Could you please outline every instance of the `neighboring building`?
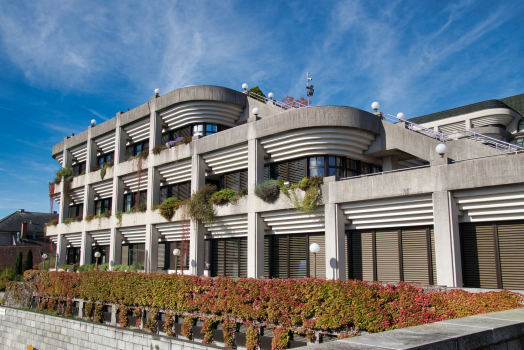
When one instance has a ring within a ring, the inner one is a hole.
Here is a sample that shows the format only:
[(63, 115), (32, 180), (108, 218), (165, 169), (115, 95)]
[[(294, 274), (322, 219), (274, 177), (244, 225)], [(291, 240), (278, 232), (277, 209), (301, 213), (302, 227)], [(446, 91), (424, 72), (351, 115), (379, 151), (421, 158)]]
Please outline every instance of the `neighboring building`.
[[(24, 261), (27, 255), (27, 252), (31, 249), (33, 257), (33, 261), (34, 265), (38, 265), (42, 261), (41, 255), (45, 253), (49, 255), (55, 253), (55, 245), (50, 239), (45, 237), (44, 231), (45, 223), (53, 219), (58, 219), (58, 215), (56, 212), (50, 213), (44, 213), (28, 212), (23, 209), (21, 209), (1, 219), (0, 220), (0, 270), (6, 267), (14, 268), (17, 255), (19, 251), (22, 251)], [(18, 242), (17, 232), (20, 232), (20, 238), (21, 242)]]
[[(286, 109), (273, 100), (258, 100), (244, 93), (216, 86), (190, 86), (156, 97), (144, 104), (55, 145), (51, 155), (64, 166), (73, 167), (78, 175), (72, 182), (70, 201), (64, 193), (62, 183), (55, 188), (55, 198), (60, 203), (60, 224), (47, 230), (47, 235), (57, 242), (60, 263), (92, 264), (95, 250), (112, 266), (144, 261), (146, 271), (171, 271), (175, 268), (170, 252), (188, 242), (187, 273), (196, 274), (279, 278), (313, 276), (313, 257), (308, 248), (312, 242), (322, 247), (316, 257), (317, 277), (389, 281), (415, 281), (428, 284), (491, 288), (524, 288), (524, 171), (524, 148), (508, 144), (522, 118), (521, 111), (502, 103), (489, 103), (439, 117), (420, 117), (418, 122), (443, 131), (443, 122), (467, 124), (495, 137), (473, 137), (467, 132), (452, 134), (461, 128), (450, 128), (448, 136), (409, 122), (344, 106), (322, 106)], [(171, 195), (184, 199), (207, 182), (235, 190), (247, 187), (250, 193), (236, 203), (217, 207), (217, 221), (212, 224), (184, 221), (180, 209), (170, 223), (150, 209)], [(282, 193), (273, 203), (264, 202), (253, 194), (255, 184), (276, 176), (295, 184), (304, 176), (324, 174), (321, 205), (310, 215), (298, 213)], [(65, 218), (98, 214), (105, 211), (122, 212), (134, 206), (137, 199), (147, 204), (147, 212), (123, 215), (120, 224), (116, 217), (63, 224)], [(192, 136), (192, 142), (149, 155), (142, 165), (136, 160), (125, 161), (141, 151), (184, 136)], [(112, 160), (114, 164), (103, 177), (93, 165)], [(443, 157), (435, 152), (444, 139), (448, 150)], [(469, 114), (464, 122), (453, 117)]]

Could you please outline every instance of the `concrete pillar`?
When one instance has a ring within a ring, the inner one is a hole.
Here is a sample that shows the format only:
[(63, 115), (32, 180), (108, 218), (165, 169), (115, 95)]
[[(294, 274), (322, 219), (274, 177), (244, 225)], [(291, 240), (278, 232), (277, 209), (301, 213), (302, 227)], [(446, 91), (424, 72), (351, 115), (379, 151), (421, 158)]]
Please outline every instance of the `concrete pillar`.
[(470, 130), (472, 127), (471, 119), (467, 119), (466, 118), (465, 123), (466, 130)]
[(63, 154), (63, 167), (68, 167), (69, 169), (72, 165), (73, 156), (72, 155), (67, 149), (64, 149)]
[(345, 218), (343, 212), (338, 204), (330, 203), (325, 205), (325, 241), (326, 273), (326, 279), (347, 279), (345, 255)]
[(385, 171), (390, 171), (399, 169), (398, 158), (398, 156), (386, 156), (382, 157), (382, 170)]
[(198, 191), (205, 183), (205, 175), (206, 165), (203, 159), (202, 159), (201, 155), (196, 154), (192, 156), (191, 181), (191, 191), (194, 192)]
[(87, 215), (94, 215), (95, 211), (94, 206), (94, 198), (95, 192), (90, 184), (85, 186), (84, 194), (84, 198), (83, 215), (84, 219)]
[(259, 139), (249, 139), (248, 142), (248, 174), (249, 192), (254, 194), (254, 189), (257, 183), (264, 181), (264, 161), (265, 151), (261, 145)]
[(124, 209), (124, 193), (125, 185), (121, 178), (115, 176), (113, 179), (112, 205), (112, 213), (115, 213), (119, 211), (123, 211)]
[(87, 143), (86, 162), (86, 173), (89, 173), (92, 166), (97, 164), (97, 157), (98, 147), (97, 145), (92, 138), (92, 126), (90, 126), (87, 131), (88, 133)]
[(156, 96), (154, 96), (149, 103), (150, 113), (150, 129), (149, 144), (151, 149), (161, 144), (162, 130), (163, 121), (159, 114), (155, 112), (156, 106)]
[(436, 278), (436, 284), (451, 287), (463, 287), (462, 277), (461, 254), (458, 219), (458, 208), (454, 199), (450, 191), (433, 192), (434, 227), (435, 241), (435, 254), (437, 275)]
[(248, 262), (248, 277), (257, 278), (264, 276), (264, 244), (265, 224), (259, 213), (248, 213)]
[(199, 276), (204, 274), (204, 248), (205, 244), (204, 239), (206, 230), (204, 226), (201, 222), (192, 220), (190, 223), (190, 256), (189, 270), (190, 274)]
[(155, 205), (159, 204), (160, 192), (160, 174), (155, 168), (151, 167), (148, 170), (148, 176), (147, 207), (149, 211)]
[(69, 206), (70, 202), (64, 192), (65, 184), (63, 180), (63, 178), (59, 185), (60, 187), (60, 197), (59, 224), (62, 224), (64, 220), (68, 218), (69, 212)]
[(82, 233), (81, 247), (80, 260), (80, 265), (88, 265), (92, 263), (91, 261), (92, 251), (92, 246), (93, 240), (91, 236), (88, 232), (84, 231)]
[(158, 238), (160, 238), (160, 235), (154, 224), (147, 224), (146, 227), (146, 241), (145, 245), (146, 253), (146, 263), (147, 267), (146, 272), (157, 272), (158, 268), (157, 264), (158, 262)]
[(109, 263), (109, 269), (112, 270), (115, 265), (121, 265), (121, 256), (122, 242), (123, 236), (115, 226), (111, 230), (110, 244)]
[(57, 251), (56, 264), (57, 269), (60, 265), (65, 264), (66, 260), (66, 255), (67, 245), (68, 243), (66, 239), (64, 234), (60, 234), (58, 235), (57, 244), (57, 248), (56, 253)]
[(115, 139), (114, 164), (118, 164), (124, 162), (125, 158), (125, 152), (127, 139), (127, 135), (122, 127), (120, 123), (121, 121), (120, 115), (123, 113), (119, 111), (116, 115), (117, 120), (116, 122)]

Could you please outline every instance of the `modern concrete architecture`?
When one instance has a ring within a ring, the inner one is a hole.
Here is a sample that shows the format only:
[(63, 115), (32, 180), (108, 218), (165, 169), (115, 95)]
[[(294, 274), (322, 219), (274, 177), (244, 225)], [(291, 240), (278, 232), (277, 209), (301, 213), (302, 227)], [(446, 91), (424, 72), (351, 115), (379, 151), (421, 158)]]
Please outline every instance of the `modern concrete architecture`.
[[(55, 198), (60, 205), (59, 225), (48, 228), (47, 235), (57, 242), (60, 263), (92, 264), (95, 250), (109, 266), (142, 262), (146, 271), (170, 272), (182, 268), (189, 274), (279, 278), (313, 276), (328, 278), (375, 280), (387, 282), (414, 281), (428, 284), (490, 288), (524, 288), (524, 172), (524, 147), (511, 143), (522, 120), (522, 112), (503, 103), (487, 103), (473, 110), (412, 122), (376, 111), (372, 113), (351, 107), (337, 106), (285, 106), (275, 101), (217, 86), (191, 86), (153, 97), (145, 104), (71, 137), (53, 147), (52, 156), (65, 167), (72, 167), (77, 174), (69, 191), (64, 191), (64, 181), (55, 187)], [(233, 204), (217, 206), (217, 220), (212, 224), (187, 220), (180, 209), (169, 222), (151, 208), (167, 197), (187, 198), (206, 183), (236, 190), (248, 188), (248, 195)], [(309, 215), (296, 211), (291, 201), (282, 194), (272, 202), (264, 202), (253, 193), (256, 184), (270, 178), (282, 177), (285, 181), (296, 183), (305, 176), (324, 174), (319, 207)], [(147, 211), (122, 215), (121, 223), (115, 215), (90, 221), (63, 223), (67, 217), (100, 214), (105, 211), (125, 212), (143, 202)], [(140, 151), (192, 136), (191, 141), (150, 155), (143, 161), (134, 158)], [(189, 252), (176, 264), (171, 253), (175, 247)], [(321, 251), (313, 257), (308, 248), (311, 243), (318, 243)], [(112, 161), (103, 178), (96, 166)], [(460, 122), (464, 129), (444, 126)], [(440, 144), (445, 144), (444, 154), (435, 149)]]

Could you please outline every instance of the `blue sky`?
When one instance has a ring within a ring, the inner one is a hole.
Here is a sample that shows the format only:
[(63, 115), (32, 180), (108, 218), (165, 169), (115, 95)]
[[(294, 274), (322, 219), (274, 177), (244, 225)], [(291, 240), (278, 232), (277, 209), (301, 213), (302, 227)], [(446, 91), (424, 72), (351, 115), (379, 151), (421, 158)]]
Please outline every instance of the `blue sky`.
[(0, 117), (4, 124), (0, 131), (0, 218), (20, 208), (32, 211), (49, 212), (48, 182), (60, 165), (51, 158), (51, 147), (67, 135), (84, 131), (93, 117), (100, 122), (148, 101), (156, 87), (166, 92), (188, 85), (209, 84), (240, 90), (242, 83), (260, 87), (266, 94), (272, 91), (278, 100), (288, 94), (297, 97), (305, 95), (305, 73), (309, 70), (315, 86), (314, 105), (346, 105), (368, 110), (373, 101), (379, 101), (383, 112), (395, 114), (401, 111), (409, 118), (479, 101), (524, 93), (524, 21), (524, 2), (520, 1), (280, 1), (269, 2), (255, 1), (130, 1), (126, 2), (41, 0), (37, 1), (3, 1), (0, 7)]

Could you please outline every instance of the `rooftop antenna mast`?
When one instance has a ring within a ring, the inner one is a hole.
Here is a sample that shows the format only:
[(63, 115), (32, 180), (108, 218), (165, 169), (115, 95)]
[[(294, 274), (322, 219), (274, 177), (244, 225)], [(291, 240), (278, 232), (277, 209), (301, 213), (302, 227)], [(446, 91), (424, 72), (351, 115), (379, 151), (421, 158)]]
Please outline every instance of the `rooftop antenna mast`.
[(314, 92), (314, 86), (309, 84), (309, 82), (313, 79), (309, 76), (309, 72), (307, 72), (307, 87), (306, 85), (307, 90), (307, 94), (308, 106), (310, 105), (310, 97), (313, 96)]

